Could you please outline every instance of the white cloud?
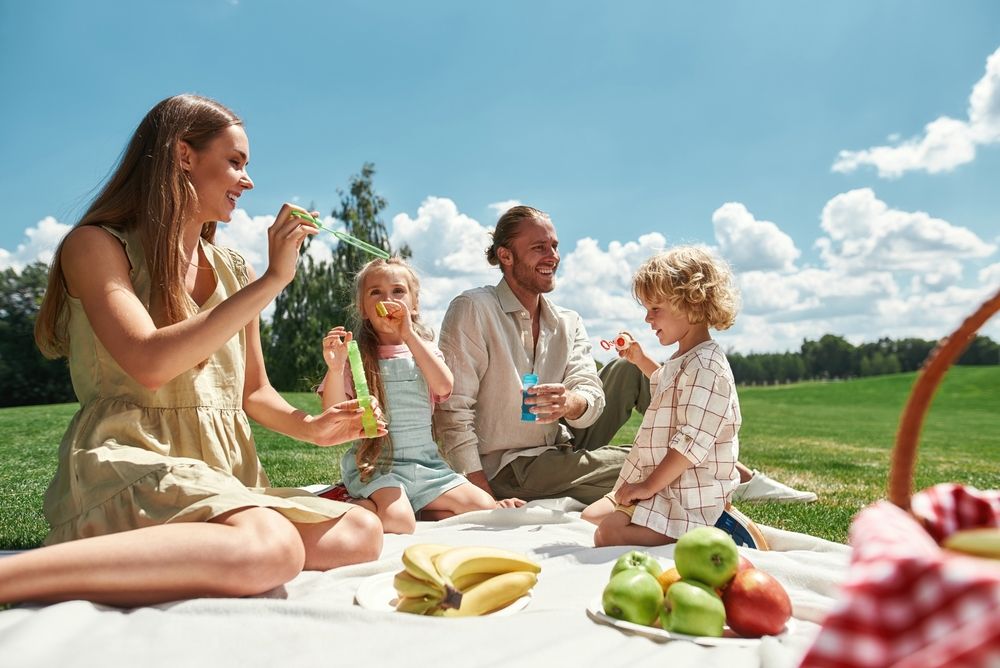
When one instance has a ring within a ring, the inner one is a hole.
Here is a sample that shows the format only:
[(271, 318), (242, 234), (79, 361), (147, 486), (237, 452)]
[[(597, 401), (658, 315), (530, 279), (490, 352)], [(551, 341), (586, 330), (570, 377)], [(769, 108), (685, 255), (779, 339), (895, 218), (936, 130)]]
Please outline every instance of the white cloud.
[[(268, 267), (268, 229), (275, 219), (275, 215), (251, 216), (243, 209), (235, 209), (229, 223), (218, 224), (215, 242), (221, 246), (230, 247), (242, 253), (258, 275), (262, 274)], [(316, 261), (328, 261), (332, 256), (332, 250), (340, 243), (336, 238), (322, 231), (313, 238), (306, 253)], [(325, 227), (332, 229), (342, 228), (342, 224), (334, 218), (328, 216), (321, 221)]]
[(493, 210), (497, 219), (512, 207), (521, 205), (522, 201), (515, 199), (506, 200), (489, 204), (487, 208)]
[(19, 244), (13, 252), (0, 248), (0, 269), (12, 268), (20, 272), (24, 267), (37, 261), (50, 263), (56, 248), (61, 240), (73, 226), (58, 222), (53, 216), (47, 216), (41, 220), (33, 227), (25, 229), (24, 234), (26, 241)]
[(896, 178), (908, 171), (922, 170), (931, 173), (947, 171), (973, 160), (978, 146), (1000, 142), (1000, 47), (987, 58), (985, 74), (974, 86), (969, 99), (968, 120), (959, 120), (944, 116), (926, 124), (923, 135), (899, 142), (897, 134), (890, 135), (890, 144), (857, 151), (841, 150), (832, 168), (834, 172), (849, 173), (865, 165), (875, 166), (882, 178)]
[(452, 200), (440, 197), (427, 197), (419, 207), (415, 219), (402, 212), (393, 217), (390, 241), (394, 248), (409, 244), (415, 259), (419, 260), (422, 270), (439, 275), (468, 275), (476, 277), (491, 273), (493, 269), (485, 259), (485, 250), (491, 241), (488, 230), (476, 220), (460, 212)]
[(979, 282), (985, 285), (994, 287), (994, 289), (1000, 288), (1000, 263), (995, 263), (981, 269), (978, 274), (978, 278)]
[(713, 213), (712, 220), (721, 255), (731, 263), (737, 271), (771, 270), (790, 271), (794, 270), (794, 262), (801, 255), (791, 238), (770, 221), (756, 220), (743, 204), (736, 202), (728, 202)]
[(589, 238), (580, 239), (575, 247), (562, 255), (556, 289), (551, 296), (555, 302), (578, 312), (582, 317), (599, 358), (604, 351), (597, 347), (601, 339), (612, 339), (620, 330), (630, 331), (644, 346), (658, 345), (643, 320), (644, 312), (632, 295), (631, 278), (642, 262), (667, 246), (666, 240), (659, 232), (643, 235), (636, 241), (621, 242), (611, 241), (605, 251), (596, 240)]
[(908, 212), (892, 208), (877, 198), (871, 189), (863, 188), (836, 195), (824, 206), (821, 217), (821, 228), (828, 236), (820, 237), (816, 243), (823, 261), (830, 267), (844, 272), (853, 271), (903, 270), (927, 272), (954, 280), (961, 275), (961, 263), (963, 259), (987, 257), (996, 251), (996, 245), (984, 241), (971, 231), (920, 211)]
[[(720, 253), (734, 263), (743, 306), (733, 329), (715, 334), (722, 345), (743, 352), (797, 350), (804, 339), (817, 339), (825, 333), (840, 334), (855, 344), (885, 336), (936, 339), (950, 332), (1000, 285), (1000, 262), (983, 261), (997, 250), (967, 230), (925, 213), (893, 209), (865, 188), (836, 195), (824, 206), (819, 231), (820, 266), (795, 266), (798, 251), (776, 223), (755, 220), (743, 204), (733, 202), (720, 207), (713, 216)], [(633, 240), (602, 242), (591, 238), (579, 239), (571, 249), (565, 242), (553, 301), (582, 314), (598, 360), (610, 360), (615, 353), (599, 348), (601, 339), (610, 339), (621, 330), (630, 330), (651, 354), (667, 355), (652, 336), (641, 309), (631, 294), (631, 276), (643, 261), (671, 244), (662, 234), (650, 233)], [(437, 331), (450, 300), (463, 290), (498, 282), (500, 270), (487, 264), (483, 252), (489, 241), (488, 227), (462, 212), (450, 198), (428, 197), (413, 215), (401, 212), (391, 219), (390, 239), (394, 247), (409, 243), (414, 254), (411, 261), (421, 279), (421, 317)], [(239, 249), (260, 275), (267, 266), (267, 230), (274, 216), (254, 216), (237, 209), (230, 224), (219, 226), (217, 243)], [(36, 258), (48, 258), (69, 227), (47, 217), (25, 232), (26, 241), (13, 252), (0, 248), (0, 267), (20, 267)], [(326, 259), (338, 243), (332, 235), (319, 234), (309, 248), (315, 259)], [(741, 252), (748, 246), (770, 256), (753, 270), (741, 266)], [(1000, 319), (993, 319), (980, 332), (1000, 339)], [(336, 230), (340, 223), (328, 217), (323, 224)]]

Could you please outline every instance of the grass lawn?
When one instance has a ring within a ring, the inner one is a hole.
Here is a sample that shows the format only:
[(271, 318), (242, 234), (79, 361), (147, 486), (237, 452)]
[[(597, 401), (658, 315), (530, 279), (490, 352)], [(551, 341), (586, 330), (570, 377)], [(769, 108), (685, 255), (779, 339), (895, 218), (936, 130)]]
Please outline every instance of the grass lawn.
[[(829, 383), (805, 383), (776, 387), (742, 388), (740, 393), (744, 422), (741, 434), (741, 461), (785, 483), (819, 493), (819, 501), (810, 505), (743, 504), (740, 509), (760, 523), (844, 542), (851, 519), (860, 508), (884, 496), (890, 451), (901, 412), (914, 378), (913, 373)], [(1000, 367), (953, 367), (939, 390), (923, 428), (915, 486), (919, 489), (939, 482), (958, 481), (984, 489), (1000, 489), (1000, 409)], [(48, 531), (41, 512), (42, 496), (55, 468), (57, 446), (76, 409), (75, 404), (0, 409), (0, 550), (37, 546)], [(338, 480), (339, 458), (346, 446), (319, 449), (255, 427), (260, 457), (275, 486), (293, 486)], [(320, 408), (316, 396), (306, 393), (285, 395), (291, 403), (310, 412)], [(616, 442), (630, 443), (640, 418), (637, 414), (616, 436)]]

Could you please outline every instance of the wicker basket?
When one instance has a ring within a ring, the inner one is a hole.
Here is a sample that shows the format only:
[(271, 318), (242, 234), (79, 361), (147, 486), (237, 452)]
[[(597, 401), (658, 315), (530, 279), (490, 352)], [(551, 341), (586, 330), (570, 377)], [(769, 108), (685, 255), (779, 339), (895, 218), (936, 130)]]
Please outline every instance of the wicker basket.
[(1000, 310), (1000, 291), (985, 302), (952, 333), (932, 350), (919, 373), (901, 417), (890, 467), (888, 482), (888, 499), (905, 510), (909, 510), (913, 491), (913, 482), (918, 441), (924, 418), (936, 390), (947, 370), (959, 357), (975, 336), (977, 332), (988, 319)]
[(918, 375), (903, 412), (891, 458), (886, 501), (876, 503), (857, 514), (850, 528), (851, 564), (835, 607), (828, 615), (801, 665), (806, 668), (924, 668), (932, 666), (1000, 667), (1000, 561), (956, 554), (942, 549), (938, 542), (955, 531), (964, 528), (1000, 526), (1000, 491), (982, 491), (946, 482), (914, 494), (913, 483), (918, 439), (925, 414), (944, 373), (962, 353), (980, 327), (1000, 309), (1000, 291), (981, 306), (931, 352)]

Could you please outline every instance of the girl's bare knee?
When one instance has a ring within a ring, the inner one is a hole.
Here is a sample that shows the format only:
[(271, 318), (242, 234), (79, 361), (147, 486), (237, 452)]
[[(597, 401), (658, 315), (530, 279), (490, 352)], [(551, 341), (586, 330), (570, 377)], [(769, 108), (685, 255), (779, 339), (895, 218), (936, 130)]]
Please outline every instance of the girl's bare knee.
[(414, 533), (416, 528), (416, 517), (411, 513), (394, 513), (390, 512), (380, 516), (382, 526), (384, 533), (404, 534), (406, 535)]

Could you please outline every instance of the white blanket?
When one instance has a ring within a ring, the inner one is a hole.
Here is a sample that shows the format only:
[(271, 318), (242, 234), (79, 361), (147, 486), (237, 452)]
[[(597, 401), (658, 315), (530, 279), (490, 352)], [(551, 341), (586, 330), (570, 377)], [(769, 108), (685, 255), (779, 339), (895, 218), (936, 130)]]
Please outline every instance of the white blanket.
[[(380, 561), (323, 572), (305, 572), (283, 587), (261, 597), (240, 599), (200, 599), (127, 610), (78, 601), (40, 607), (20, 607), (0, 613), (0, 665), (7, 667), (107, 667), (176, 668), (191, 666), (313, 666), (326, 668), (382, 666), (610, 667), (615, 666), (780, 667), (795, 666), (810, 644), (826, 611), (830, 610), (848, 568), (849, 547), (809, 536), (761, 526), (773, 552), (745, 551), (754, 564), (780, 579), (794, 603), (792, 632), (780, 641), (768, 637), (752, 647), (703, 647), (687, 641), (657, 641), (594, 622), (585, 611), (601, 594), (615, 559), (629, 547), (593, 548), (593, 526), (579, 518), (580, 505), (569, 499), (533, 503), (523, 509), (474, 512), (440, 522), (420, 522), (414, 536), (387, 535)], [(444, 619), (365, 609), (355, 604), (355, 591), (369, 577), (400, 570), (402, 549), (415, 542), (497, 546), (531, 555), (543, 565), (529, 605), (515, 614), (467, 619)], [(665, 563), (672, 560), (673, 546), (649, 549)]]

